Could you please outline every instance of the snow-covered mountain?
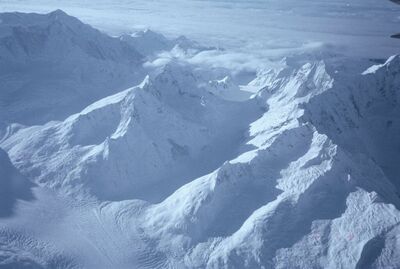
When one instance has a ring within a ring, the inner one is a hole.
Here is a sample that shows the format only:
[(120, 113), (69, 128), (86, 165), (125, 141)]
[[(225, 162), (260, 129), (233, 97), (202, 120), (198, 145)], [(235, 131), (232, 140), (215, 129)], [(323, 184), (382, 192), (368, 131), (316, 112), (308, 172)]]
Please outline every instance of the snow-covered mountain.
[(133, 47), (139, 52), (143, 55), (150, 56), (154, 56), (154, 54), (159, 53), (163, 51), (169, 51), (174, 49), (178, 50), (178, 49), (182, 50), (187, 53), (191, 53), (196, 52), (215, 49), (216, 48), (203, 46), (196, 42), (189, 39), (184, 36), (180, 36), (177, 38), (169, 39), (159, 33), (146, 29), (147, 30), (138, 31), (131, 34), (124, 34), (120, 36), (121, 40), (129, 44)]
[[(248, 122), (257, 117), (258, 109), (253, 99), (242, 103), (231, 102), (220, 99), (203, 88), (199, 86), (200, 82), (187, 67), (169, 63), (159, 74), (152, 78), (147, 77), (140, 85), (101, 100), (91, 105), (79, 113), (71, 116), (63, 122), (50, 122), (46, 125), (21, 128), (17, 125), (10, 125), (3, 140), (2, 145), (10, 154), (22, 171), (36, 181), (51, 187), (61, 188), (72, 194), (77, 194), (78, 189), (82, 189), (93, 194), (100, 199), (120, 200), (124, 198), (141, 198), (150, 199), (148, 195), (162, 196), (193, 176), (199, 176), (210, 170), (215, 168), (228, 158), (233, 157), (244, 136)], [(232, 122), (231, 117), (240, 113), (240, 116)], [(55, 162), (49, 162), (49, 158), (54, 158)], [(150, 189), (144, 193), (143, 188)]]
[(310, 102), (307, 116), (319, 130), (327, 134), (339, 145), (354, 153), (366, 155), (376, 162), (386, 175), (399, 190), (400, 184), (399, 178), (400, 170), (398, 163), (398, 157), (400, 153), (400, 124), (397, 118), (400, 113), (400, 95), (399, 91), (400, 75), (400, 56), (392, 56), (385, 64), (372, 66), (363, 73), (363, 79), (354, 84), (348, 85), (338, 82), (332, 90), (321, 95)]
[(116, 38), (112, 38), (68, 15), (58, 10), (44, 15), (38, 14), (4, 13), (0, 14), (0, 75), (2, 82), (0, 86), (0, 121), (15, 122), (26, 124), (33, 124), (44, 123), (50, 120), (63, 119), (72, 113), (77, 112), (94, 101), (123, 89), (138, 81), (142, 56), (132, 47)]
[[(400, 192), (398, 160), (400, 141), (399, 80), (400, 56), (393, 56), (383, 64), (371, 66), (362, 73), (349, 67), (355, 66), (351, 59), (331, 59), (311, 60), (298, 57), (281, 62), (276, 68), (262, 72), (246, 86), (239, 87), (228, 75), (212, 81), (195, 66), (176, 60), (153, 70), (136, 86), (112, 94), (55, 121), (29, 126), (16, 123), (1, 125), (0, 134), (0, 184), (9, 202), (1, 203), (0, 211), (0, 267), (10, 268), (400, 268)], [(164, 49), (162, 36), (151, 32), (149, 46), (128, 44), (147, 56)], [(40, 15), (19, 15), (22, 22), (33, 16), (43, 19)], [(15, 104), (8, 103), (10, 110)]]
[[(399, 199), (398, 190), (383, 169), (375, 162), (372, 154), (359, 154), (337, 144), (331, 134), (313, 124), (323, 113), (314, 108), (314, 102), (324, 108), (317, 100), (325, 95), (334, 93), (346, 100), (346, 93), (338, 92), (342, 89), (327, 72), (323, 61), (304, 65), (299, 69), (285, 68), (277, 72), (269, 85), (259, 92), (258, 97), (266, 102), (268, 110), (262, 117), (250, 124), (250, 139), (247, 144), (254, 145), (254, 149), (243, 153), (210, 174), (195, 180), (181, 188), (160, 204), (150, 206), (144, 217), (147, 234), (159, 240), (159, 247), (167, 253), (172, 245), (179, 250), (172, 264), (177, 267), (201, 268), (387, 268), (398, 266), (399, 259), (398, 252), (399, 243), (397, 237), (399, 226)], [(366, 80), (371, 94), (379, 95), (382, 86), (380, 76), (390, 76), (397, 57), (376, 68), (376, 74), (372, 78), (369, 73), (355, 79), (354, 88)], [(327, 119), (323, 122), (330, 127), (335, 124), (329, 115), (329, 110), (326, 106)], [(354, 144), (366, 137), (359, 132), (359, 137), (353, 137)], [(316, 118), (307, 118), (303, 115), (315, 114)]]

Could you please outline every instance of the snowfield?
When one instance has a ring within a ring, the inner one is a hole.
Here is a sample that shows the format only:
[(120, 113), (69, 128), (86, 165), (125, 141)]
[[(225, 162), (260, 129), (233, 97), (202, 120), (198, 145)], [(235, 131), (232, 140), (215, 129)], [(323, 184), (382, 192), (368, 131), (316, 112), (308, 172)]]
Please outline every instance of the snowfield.
[(59, 10), (48, 14), (0, 13), (0, 225), (0, 268), (250, 268), (400, 268), (400, 56), (395, 55), (386, 60), (332, 55), (323, 50), (317, 54), (301, 53), (277, 61), (256, 73), (206, 65), (195, 60), (205, 53), (218, 53), (223, 49), (206, 46), (182, 37), (170, 39), (149, 30), (112, 38)]

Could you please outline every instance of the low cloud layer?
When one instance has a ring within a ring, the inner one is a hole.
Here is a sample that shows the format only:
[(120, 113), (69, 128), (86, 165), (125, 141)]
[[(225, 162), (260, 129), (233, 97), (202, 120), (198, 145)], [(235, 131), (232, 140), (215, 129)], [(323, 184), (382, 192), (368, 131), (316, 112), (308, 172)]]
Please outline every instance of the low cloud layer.
[(256, 0), (246, 1), (242, 0), (230, 1), (189, 0), (123, 1), (79, 1), (75, 0), (69, 1), (63, 0), (59, 1), (41, 0), (36, 1), (20, 0), (5, 0), (0, 7), (0, 11), (13, 11), (46, 12), (59, 8), (107, 32), (115, 35), (141, 28), (150, 28), (170, 36), (177, 36), (183, 34), (193, 39), (218, 47), (232, 48), (239, 53), (229, 56), (236, 59), (244, 50), (246, 54), (254, 52), (249, 62), (253, 61), (252, 57), (259, 58), (259, 55), (286, 53), (321, 43), (337, 47), (338, 52), (356, 56), (366, 56), (375, 58), (388, 56), (397, 52), (398, 48), (398, 42), (389, 38), (390, 34), (395, 33), (399, 27), (400, 8), (389, 1), (355, 0), (350, 2), (341, 0), (330, 1), (290, 0), (279, 0), (264, 1)]

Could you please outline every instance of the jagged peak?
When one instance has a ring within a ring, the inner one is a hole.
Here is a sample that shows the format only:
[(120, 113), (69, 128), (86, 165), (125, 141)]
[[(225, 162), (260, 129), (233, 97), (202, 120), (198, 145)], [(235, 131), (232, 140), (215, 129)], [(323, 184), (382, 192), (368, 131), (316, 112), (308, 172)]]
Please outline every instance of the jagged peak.
[(67, 13), (60, 9), (57, 9), (53, 11), (49, 13), (48, 12), (48, 16), (65, 16), (70, 17)]
[(188, 38), (185, 36), (179, 36), (179, 37), (173, 40), (175, 44), (175, 48), (180, 48), (185, 51), (190, 50), (197, 50), (201, 51), (208, 50), (214, 50), (218, 48), (214, 47), (208, 47), (201, 44), (194, 40), (192, 40)]
[(0, 17), (3, 25), (12, 26), (35, 26), (48, 27), (46, 26), (56, 23), (54, 22), (65, 24), (71, 24), (69, 25), (76, 24), (83, 24), (81, 21), (74, 17), (69, 15), (60, 9), (55, 10), (46, 14), (36, 13), (26, 13), (16, 12), (0, 13)]
[(363, 75), (374, 74), (376, 73), (383, 68), (386, 68), (390, 70), (399, 70), (400, 68), (400, 55), (394, 55), (390, 57), (389, 57), (386, 62), (382, 64), (374, 65), (370, 67), (362, 73)]
[(389, 56), (388, 60), (383, 64), (387, 66), (393, 66), (391, 67), (395, 66), (393, 67), (398, 68), (400, 67), (400, 55), (396, 54), (398, 55), (392, 55), (390, 58)]
[(140, 88), (144, 89), (149, 87), (149, 85), (150, 87), (152, 82), (149, 75), (146, 75), (142, 82), (139, 85)]
[(197, 78), (196, 77), (188, 66), (180, 62), (176, 61), (171, 61), (164, 66), (154, 75), (153, 80), (153, 81), (157, 82), (166, 83), (171, 83), (174, 85), (178, 85), (176, 84), (182, 82), (194, 84), (197, 80)]
[(166, 37), (163, 35), (152, 30), (147, 28), (148, 29), (146, 29), (132, 33), (130, 36), (135, 38), (135, 37), (139, 38), (142, 37), (147, 38), (158, 39), (162, 41), (167, 41)]
[(334, 79), (329, 75), (324, 61), (317, 61), (315, 62), (311, 62), (305, 63), (298, 67), (296, 66), (287, 66), (276, 69), (272, 69), (268, 72), (264, 72), (252, 83), (256, 84), (257, 82), (263, 86), (257, 95), (257, 96), (263, 100), (267, 100), (274, 94), (281, 96), (278, 101), (286, 101), (300, 98), (301, 102), (304, 102), (303, 98), (307, 97), (306, 101), (311, 97), (319, 94), (333, 87)]
[(49, 22), (50, 24), (59, 23), (68, 26), (72, 28), (81, 26), (85, 25), (85, 24), (75, 17), (68, 15), (67, 13), (60, 9), (58, 9), (54, 11), (47, 14), (48, 19), (49, 17)]

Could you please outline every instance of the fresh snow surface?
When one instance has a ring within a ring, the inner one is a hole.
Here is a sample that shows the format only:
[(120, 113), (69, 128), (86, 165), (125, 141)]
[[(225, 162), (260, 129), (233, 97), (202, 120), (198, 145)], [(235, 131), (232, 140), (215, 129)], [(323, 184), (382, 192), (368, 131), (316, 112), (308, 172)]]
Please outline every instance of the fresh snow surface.
[(2, 81), (0, 94), (0, 268), (236, 268), (400, 268), (400, 170), (398, 165), (400, 153), (400, 56), (394, 56), (383, 62), (321, 53), (317, 55), (303, 53), (274, 62), (273, 68), (260, 70), (249, 81), (249, 73), (196, 63), (195, 59), (200, 54), (222, 50), (201, 45), (186, 38), (170, 39), (149, 30), (109, 37), (61, 11), (56, 11), (46, 15), (15, 13), (0, 13), (0, 68)]

